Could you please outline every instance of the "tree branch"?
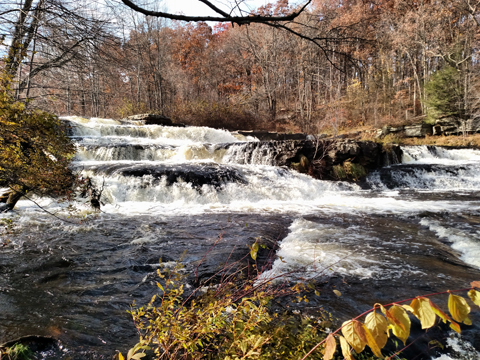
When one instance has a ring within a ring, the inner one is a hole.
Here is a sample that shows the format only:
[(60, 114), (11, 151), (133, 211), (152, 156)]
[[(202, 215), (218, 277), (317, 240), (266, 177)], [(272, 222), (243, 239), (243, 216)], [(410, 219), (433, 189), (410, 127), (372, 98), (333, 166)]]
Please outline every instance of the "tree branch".
[(313, 0), (307, 0), (305, 4), (297, 11), (295, 11), (290, 14), (282, 16), (270, 16), (256, 15), (252, 14), (247, 16), (232, 16), (217, 7), (208, 0), (198, 0), (209, 7), (217, 13), (221, 15), (220, 17), (210, 16), (189, 16), (149, 10), (138, 6), (129, 0), (121, 0), (124, 4), (134, 10), (147, 16), (159, 17), (174, 20), (193, 22), (207, 21), (218, 22), (228, 22), (235, 23), (239, 25), (254, 23), (267, 23), (291, 21), (298, 17)]

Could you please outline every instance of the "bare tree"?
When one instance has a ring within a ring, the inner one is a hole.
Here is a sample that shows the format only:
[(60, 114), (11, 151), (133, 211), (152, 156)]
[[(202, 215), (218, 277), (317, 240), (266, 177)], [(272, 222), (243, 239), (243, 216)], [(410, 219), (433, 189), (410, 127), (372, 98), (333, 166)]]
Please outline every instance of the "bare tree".
[(95, 41), (97, 43), (106, 37), (108, 22), (104, 19), (93, 9), (86, 7), (83, 2), (54, 0), (18, 0), (11, 3), (0, 5), (0, 31), (8, 44), (8, 51), (5, 63), (5, 68), (9, 75), (16, 80), (17, 87), (15, 91), (17, 99), (21, 98), (21, 94), (26, 91), (28, 96), (33, 85), (33, 78), (50, 69), (63, 67), (77, 57), (81, 56), (83, 47), (90, 45)]

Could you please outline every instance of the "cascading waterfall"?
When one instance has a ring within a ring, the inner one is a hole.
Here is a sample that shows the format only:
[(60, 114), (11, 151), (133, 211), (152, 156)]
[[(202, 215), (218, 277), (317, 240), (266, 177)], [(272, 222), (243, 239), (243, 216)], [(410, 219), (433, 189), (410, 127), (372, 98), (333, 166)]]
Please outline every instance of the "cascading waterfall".
[[(196, 264), (221, 234), (225, 250), (212, 260), (212, 268), (225, 260), (233, 250), (243, 254), (257, 237), (278, 243), (277, 258), (263, 277), (318, 278), (335, 284), (349, 301), (348, 310), (327, 297), (323, 299), (338, 316), (354, 316), (375, 302), (403, 299), (424, 293), (462, 287), (463, 283), (480, 279), (480, 151), (469, 149), (446, 149), (426, 146), (404, 147), (402, 162), (369, 174), (365, 186), (341, 182), (323, 181), (275, 165), (275, 153), (268, 144), (220, 130), (201, 127), (178, 127), (150, 126), (105, 119), (87, 119), (70, 117), (62, 119), (71, 127), (70, 133), (78, 147), (73, 167), (100, 186), (104, 183), (102, 212), (94, 214), (85, 203), (85, 222), (71, 225), (52, 218), (27, 200), (19, 201), (17, 214), (4, 215), (16, 220), (17, 228), (5, 249), (9, 256), (0, 261), (0, 304), (16, 304), (0, 327), (0, 340), (28, 334), (33, 326), (41, 326), (42, 334), (53, 336), (59, 331), (72, 349), (86, 341), (96, 350), (108, 354), (135, 336), (128, 318), (107, 331), (99, 320), (123, 314), (132, 300), (150, 299), (158, 259)], [(67, 204), (58, 204), (49, 199), (36, 199), (42, 206), (58, 216), (67, 218), (71, 209)], [(19, 314), (30, 313), (33, 306), (40, 309), (19, 327)], [(37, 303), (27, 300), (39, 293), (43, 295)]]

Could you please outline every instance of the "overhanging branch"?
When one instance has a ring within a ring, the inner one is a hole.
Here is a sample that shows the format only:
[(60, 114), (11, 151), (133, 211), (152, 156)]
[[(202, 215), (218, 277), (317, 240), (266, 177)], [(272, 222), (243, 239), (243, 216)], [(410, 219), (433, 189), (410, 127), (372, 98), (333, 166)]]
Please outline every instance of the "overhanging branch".
[(253, 14), (246, 16), (233, 16), (218, 8), (209, 0), (198, 0), (209, 7), (221, 16), (191, 16), (174, 14), (166, 12), (154, 11), (148, 10), (139, 6), (138, 6), (129, 0), (121, 0), (124, 4), (134, 10), (147, 16), (159, 17), (174, 20), (193, 22), (207, 21), (218, 22), (229, 22), (241, 25), (253, 23), (266, 23), (279, 22), (292, 21), (300, 15), (313, 0), (307, 0), (298, 10), (286, 15), (276, 16), (261, 15)]

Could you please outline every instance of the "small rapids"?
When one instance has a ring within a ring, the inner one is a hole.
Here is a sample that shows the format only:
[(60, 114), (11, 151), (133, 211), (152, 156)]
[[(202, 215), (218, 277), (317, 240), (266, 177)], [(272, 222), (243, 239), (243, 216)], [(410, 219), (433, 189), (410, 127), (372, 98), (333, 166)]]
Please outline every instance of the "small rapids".
[[(262, 278), (317, 279), (321, 294), (310, 301), (310, 306), (321, 306), (331, 312), (340, 323), (370, 308), (375, 302), (388, 303), (424, 294), (468, 287), (471, 281), (480, 279), (480, 151), (469, 149), (447, 149), (425, 146), (403, 147), (402, 163), (382, 168), (370, 174), (363, 185), (319, 180), (275, 165), (274, 155), (266, 144), (221, 130), (197, 127), (144, 126), (112, 120), (64, 117), (78, 148), (73, 167), (103, 188), (101, 212), (95, 213), (84, 198), (75, 203), (58, 203), (48, 198), (34, 200), (57, 217), (52, 217), (27, 200), (21, 200), (15, 212), (2, 216), (2, 244), (0, 263), (0, 343), (30, 334), (58, 338), (64, 347), (49, 358), (93, 359), (110, 358), (116, 349), (125, 353), (136, 341), (136, 332), (127, 310), (132, 303), (145, 304), (156, 291), (156, 270), (160, 261), (182, 261), (190, 273), (194, 273), (207, 252), (208, 256), (198, 268), (202, 277), (214, 273), (226, 258), (238, 259), (248, 253), (248, 246), (258, 238), (277, 250), (271, 267)], [(472, 309), (473, 328), (462, 331), (463, 337), (479, 350), (478, 331), (479, 313)], [(343, 295), (338, 298), (331, 290), (338, 289)], [(437, 304), (446, 303), (446, 298), (439, 298)]]

